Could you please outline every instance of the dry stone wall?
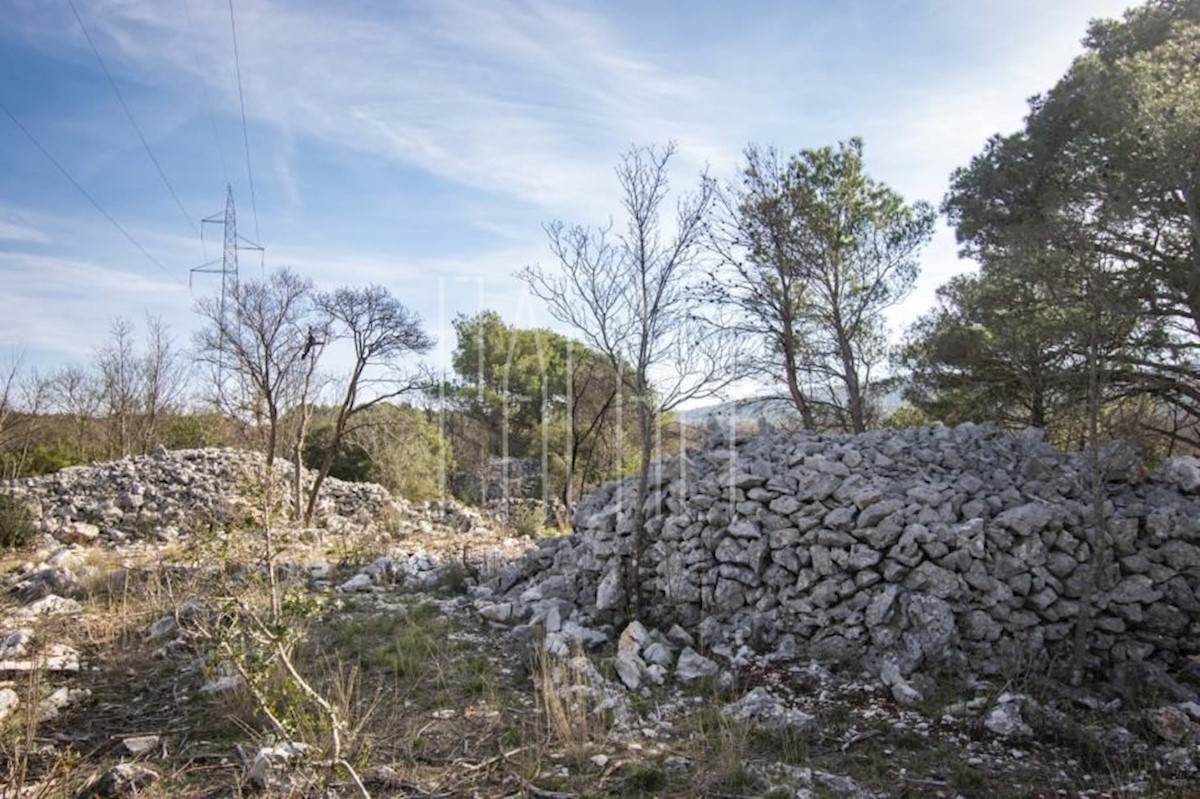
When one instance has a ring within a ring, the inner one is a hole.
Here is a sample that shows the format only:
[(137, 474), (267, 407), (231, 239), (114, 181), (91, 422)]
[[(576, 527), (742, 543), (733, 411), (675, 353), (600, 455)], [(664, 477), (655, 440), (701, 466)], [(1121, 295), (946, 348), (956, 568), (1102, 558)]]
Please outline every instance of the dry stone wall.
[[(1108, 556), (1093, 557), (1091, 488), (1086, 459), (1059, 454), (1034, 430), (1015, 435), (993, 427), (967, 424), (848, 436), (803, 434), (755, 436), (713, 441), (707, 449), (657, 464), (646, 501), (646, 546), (640, 569), (645, 616), (663, 631), (675, 625), (713, 647), (850, 660), (908, 675), (930, 660), (944, 661), (987, 673), (1023, 658), (1068, 655), (1075, 625), (1093, 584), (1094, 623), (1086, 647), (1093, 666), (1149, 660), (1171, 667), (1200, 649), (1200, 461), (1176, 458), (1148, 476), (1127, 448), (1115, 445), (1102, 453)], [(544, 624), (550, 634), (589, 642), (593, 630), (611, 635), (625, 624), (624, 572), (632, 538), (633, 480), (604, 486), (585, 499), (575, 517), (576, 534), (546, 543), (479, 592), (490, 617)]]

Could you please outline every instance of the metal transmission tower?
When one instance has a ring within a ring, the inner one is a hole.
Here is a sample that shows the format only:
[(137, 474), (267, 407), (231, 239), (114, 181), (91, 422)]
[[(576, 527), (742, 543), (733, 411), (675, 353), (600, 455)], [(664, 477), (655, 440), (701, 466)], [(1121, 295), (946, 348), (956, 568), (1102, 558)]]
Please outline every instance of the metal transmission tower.
[(227, 185), (227, 197), (225, 209), (202, 220), (201, 236), (203, 240), (204, 224), (223, 224), (223, 251), (221, 259), (215, 259), (190, 270), (191, 274), (204, 273), (221, 275), (221, 297), (222, 311), (229, 287), (238, 281), (238, 250), (265, 251), (262, 246), (239, 235), (237, 231), (236, 210), (231, 186)]
[(217, 379), (219, 400), (224, 392), (224, 382), (226, 323), (226, 304), (229, 291), (235, 288), (239, 280), (238, 251), (245, 250), (265, 252), (262, 246), (243, 237), (237, 233), (236, 211), (231, 184), (227, 186), (227, 197), (224, 211), (212, 215), (201, 220), (201, 238), (203, 243), (205, 225), (220, 223), (223, 227), (223, 248), (222, 257), (205, 263), (190, 270), (189, 277), (189, 289), (192, 283), (192, 275), (199, 274), (221, 274), (221, 291), (219, 305), (221, 343)]

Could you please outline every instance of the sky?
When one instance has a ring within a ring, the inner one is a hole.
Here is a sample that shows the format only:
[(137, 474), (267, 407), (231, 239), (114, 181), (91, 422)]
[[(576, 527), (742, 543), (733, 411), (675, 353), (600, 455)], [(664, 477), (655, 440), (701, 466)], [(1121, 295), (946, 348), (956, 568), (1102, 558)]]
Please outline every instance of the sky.
[[(601, 225), (619, 213), (615, 161), (629, 146), (676, 141), (672, 187), (686, 191), (704, 168), (723, 182), (734, 178), (747, 143), (771, 144), (787, 154), (863, 137), (867, 172), (910, 199), (941, 203), (950, 173), (980, 151), (989, 135), (1020, 128), (1029, 97), (1052, 86), (1078, 53), (1090, 18), (1120, 16), (1128, 0), (576, 0), (0, 0), (0, 195), (0, 356), (21, 352), (39, 370), (89, 361), (118, 315), (143, 328), (147, 313), (163, 318), (183, 345), (199, 324), (194, 303), (218, 290), (219, 278), (190, 270), (221, 255), (222, 228), (199, 220), (224, 211), (227, 184), (234, 190), (239, 233), (265, 250), (240, 253), (243, 278), (288, 265), (324, 288), (379, 283), (420, 314), (440, 345), (433, 358), (445, 363), (454, 315), (490, 308), (523, 327), (553, 323), (514, 274), (528, 264), (552, 265), (543, 225), (553, 220)], [(914, 291), (889, 317), (895, 335), (933, 305), (936, 287), (973, 265), (958, 259), (952, 231), (943, 222), (921, 258), (922, 274)]]

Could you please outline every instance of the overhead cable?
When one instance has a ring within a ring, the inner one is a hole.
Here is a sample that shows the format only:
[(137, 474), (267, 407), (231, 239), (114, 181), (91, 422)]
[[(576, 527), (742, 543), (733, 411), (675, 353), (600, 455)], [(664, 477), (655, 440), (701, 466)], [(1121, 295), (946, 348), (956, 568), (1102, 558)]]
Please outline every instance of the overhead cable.
[(137, 249), (150, 261), (169, 277), (182, 284), (182, 278), (169, 271), (165, 265), (154, 256), (91, 195), (21, 122), (6, 105), (0, 102), (0, 108), (35, 146), (60, 172), (96, 209), (115, 228)]

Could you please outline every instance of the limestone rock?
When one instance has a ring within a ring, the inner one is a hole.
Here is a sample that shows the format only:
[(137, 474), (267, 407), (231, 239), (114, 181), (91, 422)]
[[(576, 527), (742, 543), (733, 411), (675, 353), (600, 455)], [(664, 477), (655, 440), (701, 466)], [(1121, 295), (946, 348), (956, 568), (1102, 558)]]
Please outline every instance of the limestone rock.
[(595, 605), (597, 610), (604, 611), (611, 610), (618, 607), (623, 603), (624, 596), (620, 571), (616, 568), (612, 568), (605, 575), (596, 590)]
[(1166, 706), (1150, 712), (1150, 721), (1154, 730), (1165, 742), (1177, 746), (1192, 742), (1196, 736), (1197, 728), (1184, 710), (1174, 706)]
[(1155, 477), (1176, 487), (1181, 491), (1195, 494), (1200, 487), (1200, 460), (1192, 457), (1175, 457), (1167, 459)]
[(505, 602), (500, 603), (482, 603), (482, 605), (477, 607), (477, 611), (481, 617), (489, 621), (500, 623), (508, 622), (513, 616), (513, 603)]
[(82, 609), (81, 605), (76, 600), (59, 596), (55, 594), (49, 594), (18, 610), (17, 615), (24, 618), (35, 618), (40, 616), (61, 615), (72, 615), (80, 613)]
[(1019, 535), (1028, 536), (1045, 528), (1053, 519), (1055, 515), (1053, 507), (1047, 503), (1039, 502), (1030, 502), (1007, 510), (996, 517), (996, 523), (1009, 528)]
[(375, 584), (370, 575), (363, 573), (358, 573), (340, 585), (337, 590), (346, 593), (352, 593), (369, 592), (374, 590)]
[(629, 690), (636, 690), (640, 687), (646, 667), (645, 662), (635, 654), (628, 653), (617, 657), (614, 666), (618, 677)]
[(920, 704), (924, 698), (920, 692), (915, 688), (901, 675), (900, 666), (895, 657), (889, 656), (884, 658), (881, 664), (880, 677), (882, 683), (888, 687), (893, 697), (899, 704), (910, 707)]
[[(994, 675), (1015, 650), (1035, 648), (1053, 657), (1071, 656), (1070, 623), (1078, 614), (1092, 574), (1090, 493), (1085, 458), (1056, 452), (1037, 431), (1013, 434), (989, 425), (935, 426), (851, 436), (802, 432), (713, 437), (699, 453), (663, 462), (643, 506), (647, 514), (638, 588), (647, 620), (675, 625), (666, 638), (677, 648), (704, 645), (741, 664), (750, 652), (771, 653), (784, 635), (793, 637), (785, 658), (817, 656), (872, 663), (893, 654), (904, 682), (888, 685), (897, 701), (914, 702), (922, 682), (909, 676), (933, 660)], [(1095, 632), (1088, 657), (1112, 665), (1151, 661), (1172, 668), (1200, 654), (1200, 460), (1177, 460), (1149, 481), (1133, 481), (1128, 453), (1118, 447), (1105, 449), (1105, 510), (1110, 521), (1114, 561), (1095, 600)], [(533, 618), (546, 624), (548, 646), (569, 650), (571, 637), (554, 630), (570, 620), (606, 634), (626, 628), (624, 568), (630, 553), (634, 479), (606, 484), (581, 500), (573, 536), (546, 543), (486, 583), (488, 606), (511, 602), (514, 618)], [(621, 639), (619, 655), (641, 658), (643, 683), (655, 667), (664, 668), (670, 651), (639, 639)], [(543, 603), (553, 597), (565, 603), (552, 609)], [(694, 650), (682, 656), (686, 675)], [(1002, 707), (994, 724), (1012, 714)]]
[(80, 521), (73, 521), (62, 524), (55, 537), (64, 544), (92, 544), (100, 538), (100, 530), (98, 526)]
[(150, 787), (159, 781), (160, 775), (152, 769), (139, 764), (121, 763), (111, 768), (93, 782), (88, 785), (77, 795), (77, 799), (131, 799), (140, 795), (143, 790)]
[(20, 704), (19, 695), (11, 688), (5, 687), (0, 689), (0, 721), (2, 721), (17, 709)]
[(1005, 692), (998, 697), (996, 703), (984, 717), (983, 724), (986, 729), (998, 737), (1005, 739), (1029, 737), (1033, 734), (1032, 728), (1024, 721), (1021, 711), (1021, 703), (1025, 697)]
[(29, 628), (19, 628), (0, 636), (0, 660), (8, 660), (21, 658), (25, 656), (33, 639), (33, 630)]
[(717, 663), (701, 655), (690, 647), (686, 647), (680, 654), (676, 664), (676, 679), (681, 685), (690, 686), (702, 680), (715, 677), (719, 671), (719, 667)]
[(245, 773), (245, 781), (261, 789), (271, 789), (280, 787), (286, 783), (286, 770), (291, 762), (305, 753), (309, 747), (302, 742), (288, 742), (261, 748), (255, 755)]
[(788, 730), (806, 734), (815, 734), (819, 728), (815, 717), (796, 709), (787, 707), (769, 692), (767, 688), (759, 686), (746, 694), (736, 702), (725, 705), (721, 710), (724, 715), (740, 722), (753, 724), (774, 730)]
[(143, 736), (133, 736), (122, 739), (122, 746), (131, 755), (138, 756), (153, 752), (159, 749), (163, 740), (160, 735), (145, 735)]

